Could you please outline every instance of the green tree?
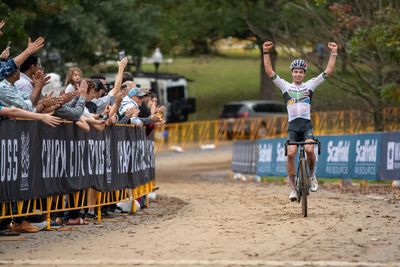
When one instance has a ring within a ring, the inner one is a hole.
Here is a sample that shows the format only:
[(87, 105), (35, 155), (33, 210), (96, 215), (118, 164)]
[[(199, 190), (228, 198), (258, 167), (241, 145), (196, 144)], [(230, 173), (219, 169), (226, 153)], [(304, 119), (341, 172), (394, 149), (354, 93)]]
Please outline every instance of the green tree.
[[(136, 71), (140, 71), (141, 65), (141, 59), (159, 44), (160, 36), (159, 28), (161, 23), (162, 13), (161, 6), (151, 1), (129, 0), (115, 0), (115, 1), (103, 3), (101, 7), (101, 13), (108, 29), (110, 37), (116, 40), (117, 48), (124, 51), (133, 58), (133, 64), (136, 65)], [(115, 55), (117, 54), (115, 50)]]
[[(161, 27), (163, 32), (163, 43), (172, 49), (179, 51), (182, 49), (186, 52), (193, 55), (213, 53), (213, 45), (216, 40), (230, 36), (245, 39), (255, 40), (260, 48), (260, 58), (262, 59), (262, 44), (266, 39), (274, 41), (273, 28), (280, 27), (278, 13), (283, 1), (245, 0), (247, 1), (237, 0), (230, 1), (222, 0), (207, 1), (193, 0), (170, 0), (161, 5), (168, 16)], [(260, 94), (262, 98), (269, 99), (274, 99), (276, 96), (276, 92), (272, 82), (265, 74), (262, 61), (260, 63)], [(274, 66), (277, 56), (275, 49), (272, 55), (272, 62)]]
[[(47, 64), (51, 63), (51, 59), (48, 55), (60, 55), (58, 64), (65, 62), (77, 62), (81, 64), (96, 64), (101, 59), (96, 54), (101, 54), (112, 46), (112, 41), (107, 35), (107, 30), (102, 22), (101, 18), (97, 16), (98, 4), (103, 1), (96, 2), (85, 0), (78, 1), (54, 0), (17, 1), (3, 1), (0, 5), (0, 10), (7, 14), (4, 18), (7, 22), (4, 39), (13, 41), (15, 54), (23, 49), (27, 42), (27, 36), (35, 37), (42, 36), (46, 38), (46, 45), (41, 54), (43, 62)], [(52, 67), (56, 67), (53, 63)]]
[(322, 71), (325, 66), (320, 65), (314, 54), (309, 52), (310, 48), (314, 47), (317, 42), (336, 41), (339, 45), (339, 59), (342, 64), (342, 69), (345, 73), (348, 69), (349, 75), (340, 76), (334, 75), (328, 80), (334, 83), (336, 87), (348, 94), (354, 96), (364, 102), (368, 107), (367, 111), (373, 115), (376, 130), (384, 130), (382, 109), (400, 95), (399, 82), (399, 35), (400, 29), (399, 2), (382, 0), (378, 1), (371, 0), (333, 1), (319, 0), (315, 1), (305, 0), (298, 0), (294, 1), (280, 1), (279, 23), (281, 27), (268, 27), (276, 41), (297, 50), (297, 53)]

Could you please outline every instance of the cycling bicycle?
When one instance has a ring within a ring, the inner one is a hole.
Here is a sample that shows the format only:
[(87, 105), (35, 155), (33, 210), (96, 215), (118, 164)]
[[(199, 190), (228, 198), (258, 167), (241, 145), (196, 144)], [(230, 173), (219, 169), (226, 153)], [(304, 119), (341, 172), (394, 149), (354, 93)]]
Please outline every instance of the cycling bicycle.
[(304, 145), (318, 145), (318, 155), (320, 154), (321, 148), (319, 140), (315, 139), (314, 141), (304, 142), (292, 142), (288, 140), (285, 144), (285, 156), (287, 156), (287, 145), (297, 145), (300, 149), (299, 154), (299, 158), (295, 183), (297, 194), (297, 201), (300, 202), (301, 200), (302, 208), (302, 214), (307, 218), (307, 196), (309, 192), (310, 183), (309, 181), (310, 175), (309, 177), (308, 164), (306, 159), (306, 155)]

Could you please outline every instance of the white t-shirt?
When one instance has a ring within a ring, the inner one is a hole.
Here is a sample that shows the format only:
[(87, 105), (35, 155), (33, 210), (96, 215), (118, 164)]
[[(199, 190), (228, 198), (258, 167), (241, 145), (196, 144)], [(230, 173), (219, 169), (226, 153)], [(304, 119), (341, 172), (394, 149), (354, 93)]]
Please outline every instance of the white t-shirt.
[(70, 84), (68, 84), (65, 90), (65, 93), (69, 93), (74, 91), (75, 89), (74, 84), (73, 86), (70, 82)]
[(276, 75), (272, 79), (274, 83), (277, 87), (281, 89), (284, 99), (287, 105), (288, 114), (288, 118), (289, 122), (294, 120), (298, 118), (311, 119), (310, 114), (312, 96), (315, 89), (317, 87), (328, 78), (324, 72), (316, 77), (311, 79), (304, 83), (297, 85), (294, 83), (290, 83)]
[(20, 78), (19, 80), (15, 82), (15, 86), (21, 91), (30, 95), (32, 95), (33, 87), (33, 81), (30, 77), (25, 74), (21, 72), (20, 74)]

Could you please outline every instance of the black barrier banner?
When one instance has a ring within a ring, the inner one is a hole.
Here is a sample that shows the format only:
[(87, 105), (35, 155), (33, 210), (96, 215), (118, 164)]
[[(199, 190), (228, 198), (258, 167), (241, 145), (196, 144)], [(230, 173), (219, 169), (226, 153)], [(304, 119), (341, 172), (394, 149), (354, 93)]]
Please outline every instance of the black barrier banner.
[(154, 141), (146, 137), (145, 129), (136, 127), (114, 126), (107, 126), (103, 132), (93, 131), (85, 133), (72, 124), (63, 124), (55, 128), (48, 126), (36, 121), (0, 121), (0, 202), (7, 201), (25, 200), (35, 198), (42, 198), (50, 195), (65, 194), (90, 187), (100, 191), (108, 191), (126, 188), (133, 188), (146, 183), (155, 178)]

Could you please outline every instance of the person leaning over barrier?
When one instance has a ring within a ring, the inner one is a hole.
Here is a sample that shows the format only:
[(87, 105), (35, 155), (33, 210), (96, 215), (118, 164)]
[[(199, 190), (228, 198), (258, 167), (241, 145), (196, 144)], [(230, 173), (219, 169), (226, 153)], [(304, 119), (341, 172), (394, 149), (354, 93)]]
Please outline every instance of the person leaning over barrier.
[(41, 99), (36, 107), (33, 106), (30, 96), (22, 92), (15, 86), (15, 82), (19, 79), (20, 75), (20, 71), (17, 67), (13, 72), (8, 75), (5, 79), (0, 82), (0, 105), (8, 107), (14, 106), (18, 108), (24, 109), (30, 111), (40, 113), (46, 112), (46, 109), (51, 107), (56, 104), (57, 100), (56, 98), (49, 97)]
[(122, 102), (125, 97), (127, 97), (129, 91), (128, 86), (132, 86), (136, 87), (136, 84), (131, 80), (127, 80), (122, 84), (120, 92), (122, 93), (118, 96), (122, 96), (121, 102), (118, 107), (116, 114), (118, 117), (118, 124), (130, 124), (131, 120), (131, 118), (133, 118), (137, 117), (140, 111), (135, 105), (133, 105), (124, 109), (121, 108)]
[[(147, 94), (141, 88), (137, 87), (135, 83), (131, 81), (126, 81), (128, 82), (123, 83), (129, 88), (127, 96), (123, 99), (119, 112), (122, 114), (126, 112), (126, 110), (132, 107), (139, 109), (139, 108), (142, 103), (144, 98)], [(153, 115), (149, 115), (151, 116), (143, 117), (145, 118), (136, 116), (131, 118), (130, 123), (139, 126), (146, 126), (151, 124), (152, 123), (161, 121), (160, 117)]]
[(114, 84), (111, 90), (108, 91), (106, 95), (103, 96), (107, 87), (107, 82), (105, 77), (101, 75), (92, 75), (91, 78), (94, 79), (98, 80), (103, 86), (104, 90), (101, 91), (102, 94), (98, 96), (97, 95), (95, 99), (91, 100), (96, 104), (97, 108), (96, 113), (99, 114), (103, 113), (103, 112), (108, 105), (112, 105), (115, 103), (115, 99), (118, 93), (120, 92), (124, 73), (124, 71), (128, 63), (128, 58), (126, 57), (119, 61), (118, 64), (118, 71), (116, 75)]
[[(301, 59), (297, 59), (292, 62), (290, 66), (293, 82), (290, 83), (279, 77), (272, 68), (269, 53), (274, 45), (270, 40), (263, 43), (263, 51), (265, 72), (281, 90), (285, 101), (287, 105), (289, 125), (288, 128), (288, 137), (291, 142), (310, 141), (314, 139), (311, 122), (310, 112), (312, 96), (315, 89), (332, 74), (335, 66), (337, 53), (337, 45), (333, 42), (328, 42), (328, 47), (331, 51), (330, 57), (324, 72), (306, 82), (303, 82), (308, 68), (307, 63)], [(297, 198), (295, 184), (295, 156), (297, 149), (296, 145), (288, 145), (287, 164), (287, 171), (291, 190), (289, 194), (289, 199), (294, 202)], [(309, 164), (310, 174), (310, 189), (313, 193), (318, 190), (318, 181), (315, 174), (315, 162), (316, 158), (313, 145), (306, 145), (305, 147)]]
[(73, 121), (78, 121), (83, 114), (87, 97), (87, 85), (86, 81), (82, 81), (81, 83), (77, 85), (75, 90), (69, 93), (61, 93), (61, 98), (62, 96), (63, 101), (62, 105), (57, 108), (54, 112), (55, 116), (68, 120)]
[[(124, 114), (129, 108), (134, 108), (138, 110), (139, 110), (139, 106), (141, 105), (143, 97), (146, 95), (140, 88), (136, 87), (136, 83), (132, 81), (128, 81), (124, 83), (124, 86), (126, 86), (128, 94), (123, 98), (119, 112), (120, 114)], [(137, 113), (137, 115), (130, 118), (130, 124), (136, 125), (139, 126), (143, 126), (143, 122), (136, 116), (140, 113)]]
[(80, 118), (76, 123), (76, 125), (86, 132), (89, 132), (91, 127), (98, 131), (100, 131), (104, 130), (105, 125), (105, 121), (101, 120), (87, 109), (86, 104), (92, 100), (98, 92), (100, 88), (96, 87), (96, 84), (91, 79), (87, 79), (85, 78), (79, 83), (86, 83), (87, 85), (86, 101), (85, 105), (84, 110)]
[[(124, 71), (128, 63), (128, 58), (126, 57), (118, 62), (118, 71), (116, 75), (114, 84), (112, 88), (106, 95), (102, 96), (105, 92), (107, 84), (105, 77), (100, 77), (102, 76), (97, 75), (96, 81), (100, 82), (103, 88), (100, 92), (91, 102), (96, 104), (97, 108), (95, 113), (103, 115), (104, 119), (106, 118), (104, 116), (111, 117), (109, 112), (105, 111), (107, 107), (109, 110), (116, 102), (116, 98), (119, 94), (121, 90), (122, 82)], [(114, 123), (119, 119), (113, 118)], [(118, 107), (119, 109), (119, 104)]]
[(13, 118), (29, 119), (42, 121), (44, 123), (50, 126), (54, 127), (60, 124), (62, 121), (60, 118), (53, 116), (50, 114), (44, 114), (36, 113), (13, 107), (9, 108), (8, 107), (4, 107), (0, 105), (0, 116), (3, 116), (7, 118)]

